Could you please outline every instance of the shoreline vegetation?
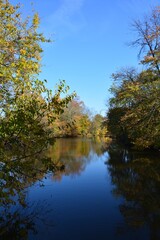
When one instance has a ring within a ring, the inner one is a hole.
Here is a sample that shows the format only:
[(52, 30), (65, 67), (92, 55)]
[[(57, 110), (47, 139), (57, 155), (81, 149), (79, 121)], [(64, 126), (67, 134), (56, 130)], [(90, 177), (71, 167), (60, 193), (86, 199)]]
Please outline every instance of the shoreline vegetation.
[(46, 87), (47, 80), (42, 80), (38, 78), (41, 71), (41, 57), (43, 50), (41, 44), (51, 42), (43, 36), (43, 34), (38, 31), (40, 20), (37, 13), (30, 17), (24, 20), (20, 5), (13, 5), (7, 0), (2, 0), (0, 3), (0, 16), (1, 20), (0, 27), (1, 34), (0, 45), (1, 49), (0, 56), (0, 127), (1, 150), (7, 147), (11, 149), (15, 145), (24, 148), (34, 148), (36, 144), (43, 147), (53, 143), (55, 137), (70, 136), (70, 137), (81, 136), (102, 136), (106, 135), (106, 129), (103, 123), (105, 118), (98, 114), (94, 115), (90, 112), (82, 101), (77, 97), (75, 92), (69, 94), (69, 86), (66, 85), (65, 80), (62, 80), (58, 83), (54, 92)]
[[(12, 5), (9, 0), (0, 0), (0, 116), (0, 207), (1, 211), (0, 222), (0, 235), (6, 239), (11, 239), (18, 234), (21, 239), (28, 239), (28, 232), (34, 230), (34, 212), (30, 211), (28, 215), (23, 215), (22, 210), (27, 211), (30, 206), (27, 197), (27, 189), (36, 183), (44, 186), (43, 181), (48, 173), (53, 175), (57, 173), (61, 176), (70, 160), (76, 163), (74, 155), (67, 159), (65, 154), (64, 159), (68, 162), (64, 164), (61, 154), (63, 150), (74, 151), (74, 143), (70, 142), (69, 148), (63, 140), (56, 144), (56, 138), (92, 138), (100, 142), (96, 147), (96, 142), (92, 142), (97, 156), (108, 150), (109, 159), (104, 156), (106, 164), (110, 165), (110, 170), (114, 173), (116, 169), (124, 178), (124, 188), (126, 189), (127, 180), (135, 176), (127, 167), (127, 178), (125, 178), (120, 162), (127, 162), (127, 158), (132, 160), (126, 149), (118, 149), (116, 142), (123, 143), (125, 147), (132, 147), (133, 151), (144, 150), (160, 149), (160, 70), (159, 66), (160, 60), (160, 7), (156, 7), (144, 21), (135, 21), (133, 27), (137, 34), (137, 38), (131, 45), (139, 47), (140, 63), (142, 70), (129, 67), (116, 72), (112, 76), (114, 82), (111, 88), (112, 97), (109, 102), (109, 107), (105, 117), (99, 114), (93, 114), (77, 96), (75, 92), (70, 93), (70, 89), (62, 79), (58, 84), (54, 92), (46, 87), (46, 80), (38, 79), (41, 71), (41, 58), (43, 51), (42, 44), (51, 42), (38, 32), (40, 21), (38, 13), (24, 20), (20, 5)], [(76, 145), (78, 157), (77, 163), (74, 167), (70, 164), (71, 173), (82, 168), (82, 155), (85, 163), (87, 155), (90, 160), (94, 155), (89, 156), (90, 152), (92, 153), (91, 144), (80, 143)], [(148, 169), (154, 170), (154, 164), (147, 158), (137, 158), (136, 162), (142, 163), (140, 170), (146, 169), (147, 174)], [(140, 172), (141, 177), (143, 183), (144, 174)], [(115, 179), (119, 184), (119, 174)], [(138, 165), (135, 171), (140, 171)], [(158, 173), (154, 174), (158, 180)], [(39, 205), (40, 213), (43, 209)], [(134, 160), (131, 165), (135, 166)], [(49, 149), (51, 145), (53, 152)]]
[(150, 15), (141, 20), (134, 21), (132, 26), (137, 36), (137, 37), (130, 45), (139, 49), (138, 56), (140, 60), (139, 65), (139, 70), (133, 67), (123, 68), (112, 75), (113, 84), (110, 90), (113, 96), (109, 102), (109, 110), (107, 114), (108, 124), (107, 123), (108, 130), (113, 138), (119, 142), (122, 142), (126, 145), (139, 149), (160, 149), (160, 7), (156, 6), (152, 11)]
[(55, 137), (105, 137), (108, 142), (113, 140), (138, 149), (160, 149), (160, 69), (159, 65), (160, 59), (160, 7), (155, 7), (150, 16), (141, 21), (138, 20), (133, 22), (133, 29), (137, 34), (137, 39), (130, 44), (139, 48), (140, 64), (143, 70), (138, 70), (132, 67), (124, 68), (112, 75), (113, 81), (113, 85), (110, 90), (112, 95), (109, 101), (109, 109), (105, 117), (98, 114), (93, 114), (77, 96), (75, 92), (69, 94), (69, 85), (68, 87), (63, 79), (58, 83), (55, 92), (46, 87), (46, 80), (39, 79), (39, 74), (41, 71), (41, 57), (43, 50), (41, 44), (51, 42), (42, 35), (44, 34), (38, 31), (40, 20), (37, 13), (24, 20), (20, 5), (13, 5), (7, 0), (1, 0), (0, 16), (1, 20), (0, 27), (1, 32), (0, 47), (1, 47), (0, 58), (1, 67), (0, 72), (0, 126), (1, 152), (3, 147), (10, 147), (14, 144), (22, 148), (26, 146), (34, 148), (36, 144), (43, 147), (53, 143)]

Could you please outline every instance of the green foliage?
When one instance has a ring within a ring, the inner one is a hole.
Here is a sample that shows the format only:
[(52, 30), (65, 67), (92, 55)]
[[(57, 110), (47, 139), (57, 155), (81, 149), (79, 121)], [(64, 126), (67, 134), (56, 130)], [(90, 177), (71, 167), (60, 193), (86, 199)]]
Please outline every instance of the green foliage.
[(63, 113), (57, 119), (53, 125), (54, 132), (56, 133), (56, 136), (68, 136), (72, 137), (83, 136), (87, 136), (89, 133), (90, 121), (91, 123), (89, 114), (87, 111), (86, 107), (82, 101), (81, 102), (79, 98), (74, 98), (73, 100), (68, 103), (64, 109)]
[(101, 137), (106, 135), (106, 127), (103, 126), (104, 118), (100, 115), (98, 114), (92, 117), (92, 113), (88, 110), (83, 101), (81, 101), (78, 97), (73, 99), (72, 99), (64, 109), (63, 108), (64, 111), (56, 120), (52, 125), (56, 137), (76, 137), (80, 136), (91, 137), (99, 136)]
[(104, 123), (105, 122), (105, 118), (99, 114), (96, 114), (93, 118), (91, 124), (90, 132), (92, 136), (93, 135), (94, 136), (105, 137), (107, 133), (107, 129)]
[(117, 138), (120, 136), (124, 135), (124, 128), (125, 130), (125, 140), (128, 139), (138, 148), (160, 147), (160, 81), (159, 60), (160, 32), (160, 11), (157, 7), (152, 13), (152, 14), (148, 21), (140, 22), (138, 21), (134, 23), (138, 34), (138, 39), (132, 43), (140, 46), (140, 53), (144, 52), (144, 55), (141, 64), (145, 65), (146, 69), (140, 72), (138, 72), (132, 68), (123, 69), (120, 71), (112, 75), (114, 81), (114, 85), (111, 89), (113, 96), (110, 100), (110, 109), (108, 114), (109, 128), (112, 134)]
[(125, 125), (123, 124), (121, 120), (123, 116), (124, 116), (126, 112), (126, 108), (117, 107), (111, 108), (108, 113), (108, 120), (107, 122), (108, 130), (111, 134), (111, 136), (114, 140), (114, 138), (119, 142), (121, 142), (122, 141), (125, 145), (130, 143), (129, 142), (127, 132)]
[(43, 51), (41, 47), (42, 43), (49, 42), (43, 35), (44, 34), (38, 32), (39, 22), (38, 14), (34, 14), (32, 18), (23, 19), (19, 5), (14, 6), (7, 0), (1, 0), (0, 3), (0, 52), (0, 138), (3, 139), (3, 143), (10, 142), (16, 137), (24, 144), (36, 141), (40, 141), (45, 144), (47, 142), (52, 138), (52, 133), (49, 125), (55, 120), (56, 116), (63, 112), (64, 108), (75, 95), (75, 93), (68, 95), (62, 99), (61, 96), (61, 92), (66, 94), (69, 89), (65, 84), (65, 80), (60, 82), (55, 93), (53, 95), (52, 91), (47, 89), (45, 85), (46, 80), (42, 81), (38, 79), (38, 75), (40, 72), (40, 66), (41, 54)]

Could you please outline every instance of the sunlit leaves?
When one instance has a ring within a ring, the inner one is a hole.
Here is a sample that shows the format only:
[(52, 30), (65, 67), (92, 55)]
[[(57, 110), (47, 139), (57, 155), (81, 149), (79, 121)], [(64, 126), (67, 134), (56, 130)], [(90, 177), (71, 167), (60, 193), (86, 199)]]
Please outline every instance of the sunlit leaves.
[(39, 17), (37, 13), (32, 16), (34, 17), (28, 17), (24, 20), (23, 16), (20, 11), (21, 10), (19, 5), (14, 6), (7, 0), (3, 0), (1, 3), (0, 16), (1, 20), (0, 25), (0, 100), (0, 137), (2, 137), (4, 142), (9, 140), (14, 136), (18, 137), (23, 142), (41, 138), (45, 141), (54, 135), (50, 128), (51, 123), (54, 121), (57, 115), (61, 114), (68, 103), (75, 95), (75, 93), (67, 95), (69, 88), (65, 83), (65, 81), (60, 81), (54, 93), (45, 86), (46, 81), (39, 80), (38, 75), (41, 70), (41, 63), (42, 43), (49, 42), (38, 30), (39, 24)]
[[(123, 135), (123, 142), (126, 137), (138, 148), (160, 147), (160, 84), (159, 58), (160, 52), (160, 34), (159, 27), (160, 29), (159, 15), (160, 13), (159, 8), (155, 8), (152, 13), (150, 18), (144, 20), (144, 22), (136, 21), (134, 23), (134, 27), (137, 31), (138, 37), (132, 44), (140, 47), (140, 54), (143, 50), (143, 59), (140, 63), (148, 67), (144, 70), (139, 72), (132, 68), (123, 69), (112, 75), (114, 83), (111, 89), (113, 96), (110, 100), (110, 109), (108, 114), (109, 120), (109, 127), (111, 131), (116, 138)], [(116, 116), (116, 110), (121, 111), (121, 115)], [(114, 118), (118, 118), (118, 121), (114, 121)], [(125, 134), (122, 132), (125, 128)]]

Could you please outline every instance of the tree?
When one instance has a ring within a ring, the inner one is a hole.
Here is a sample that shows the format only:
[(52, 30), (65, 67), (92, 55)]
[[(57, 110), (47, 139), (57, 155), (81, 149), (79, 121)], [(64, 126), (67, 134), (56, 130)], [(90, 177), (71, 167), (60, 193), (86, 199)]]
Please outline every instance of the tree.
[[(138, 34), (137, 40), (133, 42), (133, 45), (138, 45), (140, 48), (139, 56), (143, 51), (143, 58), (141, 62), (143, 66), (145, 65), (146, 69), (140, 72), (139, 72), (132, 68), (123, 69), (116, 73), (112, 75), (113, 81), (114, 79), (114, 84), (111, 89), (113, 96), (110, 100), (110, 109), (108, 114), (110, 129), (113, 135), (123, 135), (123, 128), (127, 134), (126, 136), (135, 146), (144, 148), (155, 147), (159, 148), (160, 136), (160, 74), (159, 70), (160, 52), (160, 9), (156, 8), (152, 13), (150, 18), (144, 20), (144, 22), (136, 21), (134, 22), (134, 26)], [(117, 118), (117, 116), (116, 109), (117, 109), (124, 114), (118, 117), (118, 122), (112, 120)]]
[(108, 130), (111, 134), (112, 139), (114, 139), (119, 142), (123, 142), (124, 146), (125, 145), (129, 144), (129, 141), (126, 127), (125, 126), (121, 121), (123, 116), (124, 116), (126, 112), (126, 108), (119, 107), (115, 107), (110, 109), (107, 116), (108, 118), (107, 124)]
[(160, 76), (160, 65), (159, 67), (160, 61), (160, 8), (159, 6), (154, 9), (149, 17), (144, 17), (146, 18), (142, 21), (136, 20), (138, 21), (134, 21), (133, 26), (133, 27), (137, 34), (137, 39), (131, 43), (131, 45), (140, 47), (139, 53), (139, 57), (143, 52), (142, 64), (150, 65), (148, 66), (152, 69), (154, 69), (159, 72), (158, 73)]
[[(25, 189), (44, 177), (45, 173), (63, 169), (62, 165), (54, 163), (51, 158), (47, 157), (44, 150), (53, 139), (54, 135), (51, 125), (55, 120), (64, 110), (64, 109), (76, 94), (66, 95), (69, 87), (65, 85), (65, 81), (60, 81), (54, 93), (45, 86), (45, 81), (39, 80), (41, 54), (43, 50), (41, 47), (42, 43), (49, 42), (42, 34), (38, 32), (39, 18), (37, 14), (34, 14), (33, 18), (28, 18), (24, 21), (18, 5), (14, 6), (7, 0), (0, 0), (0, 93), (0, 206), (1, 210), (0, 223), (0, 235), (6, 239), (12, 238), (21, 239), (27, 239), (28, 230), (33, 231), (35, 226), (33, 219), (36, 214), (31, 212), (26, 216), (17, 210), (17, 205), (21, 211), (23, 207), (27, 209), (26, 193)], [(61, 98), (61, 93), (65, 94), (64, 98)]]
[(52, 95), (52, 91), (47, 89), (45, 85), (46, 80), (44, 81), (39, 80), (38, 75), (40, 72), (40, 64), (42, 49), (41, 44), (49, 41), (42, 35), (44, 34), (38, 32), (39, 22), (38, 14), (34, 14), (33, 18), (28, 18), (24, 21), (20, 10), (20, 5), (13, 6), (8, 0), (0, 0), (0, 66), (0, 138), (3, 139), (3, 143), (15, 141), (16, 140), (24, 144), (32, 142), (42, 141), (42, 143), (48, 142), (52, 135), (50, 127), (50, 123), (53, 122), (58, 114), (62, 113), (64, 108), (75, 95), (74, 93), (62, 99), (60, 94), (68, 92), (68, 87), (65, 86), (65, 82), (61, 81), (57, 88), (56, 92)]
[(54, 131), (56, 132), (56, 136), (65, 136), (76, 137), (81, 135), (82, 136), (87, 136), (89, 132), (90, 124), (90, 118), (89, 114), (86, 110), (86, 107), (83, 101), (82, 101), (77, 97), (71, 100), (64, 109), (64, 111), (59, 117), (53, 126)]
[(105, 118), (101, 115), (100, 114), (96, 114), (93, 118), (91, 122), (91, 126), (90, 131), (93, 136), (98, 136), (102, 137), (106, 136), (106, 127), (104, 126), (104, 122)]

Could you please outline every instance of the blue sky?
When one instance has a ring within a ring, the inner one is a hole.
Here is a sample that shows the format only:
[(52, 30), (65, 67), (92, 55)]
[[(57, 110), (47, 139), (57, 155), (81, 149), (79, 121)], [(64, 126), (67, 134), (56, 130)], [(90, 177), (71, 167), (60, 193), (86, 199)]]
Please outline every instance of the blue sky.
[[(71, 91), (75, 90), (87, 107), (98, 113), (104, 114), (107, 109), (106, 105), (110, 95), (109, 90), (112, 83), (111, 75), (122, 67), (131, 66), (137, 66), (138, 62), (137, 55), (138, 49), (128, 47), (126, 44), (136, 38), (131, 28), (131, 24), (134, 19), (141, 19), (144, 15), (149, 13), (154, 6), (160, 5), (160, 0), (32, 0), (34, 9), (39, 13), (41, 20), (40, 30), (48, 37), (55, 41), (44, 46), (43, 59), (43, 65), (41, 78), (48, 80), (48, 87), (54, 89), (55, 86), (59, 79), (65, 79), (67, 84), (70, 86)], [(29, 1), (25, 0), (19, 1), (15, 0), (11, 0), (12, 4), (20, 2), (24, 4), (23, 10), (26, 15), (30, 15), (32, 8)]]

